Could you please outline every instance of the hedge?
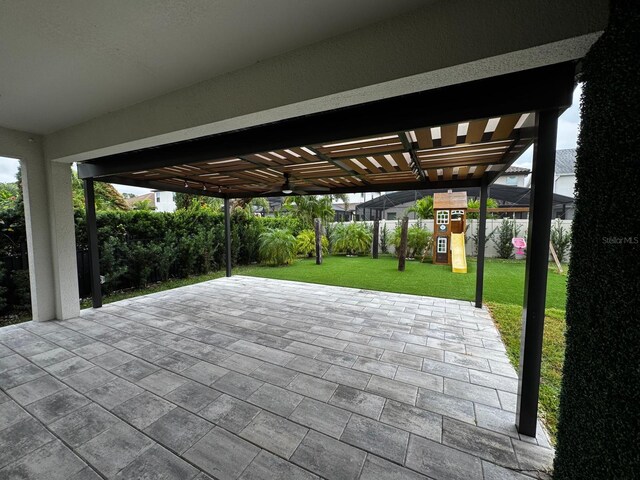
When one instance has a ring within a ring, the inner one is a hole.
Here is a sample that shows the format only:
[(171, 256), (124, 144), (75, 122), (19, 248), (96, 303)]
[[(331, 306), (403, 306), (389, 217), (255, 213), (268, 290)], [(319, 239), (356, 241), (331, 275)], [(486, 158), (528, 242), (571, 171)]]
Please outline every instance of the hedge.
[(612, 1), (608, 27), (585, 58), (581, 78), (584, 82), (581, 110), (582, 120), (578, 143), (576, 174), (576, 209), (572, 231), (572, 251), (569, 270), (567, 311), (566, 354), (563, 372), (554, 479), (592, 478), (597, 479), (640, 478), (640, 357), (639, 319), (640, 305), (640, 213), (637, 194), (640, 183), (640, 136), (640, 1)]

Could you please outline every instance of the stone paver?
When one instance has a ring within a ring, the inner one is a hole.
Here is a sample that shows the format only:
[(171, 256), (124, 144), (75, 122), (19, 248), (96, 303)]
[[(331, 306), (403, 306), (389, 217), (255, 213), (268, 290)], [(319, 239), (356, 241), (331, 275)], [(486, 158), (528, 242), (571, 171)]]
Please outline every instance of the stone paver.
[(519, 435), (514, 426), (518, 379), (488, 312), (467, 302), (237, 276), (108, 304), (98, 310), (84, 310), (81, 317), (61, 322), (27, 323), (0, 329), (0, 478), (42, 478), (78, 480), (159, 478), (195, 480), (228, 479), (339, 479), (474, 480), (521, 479), (549, 475), (554, 453), (543, 431), (535, 439)]

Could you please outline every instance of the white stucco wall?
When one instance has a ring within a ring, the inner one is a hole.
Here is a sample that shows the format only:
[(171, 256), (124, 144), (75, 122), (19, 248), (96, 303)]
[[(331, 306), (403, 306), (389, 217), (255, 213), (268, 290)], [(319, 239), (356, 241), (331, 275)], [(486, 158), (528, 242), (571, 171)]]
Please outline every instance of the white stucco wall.
[(554, 193), (574, 198), (575, 180), (575, 175), (571, 175), (562, 175), (556, 176), (554, 187)]
[(155, 196), (155, 205), (156, 211), (161, 212), (174, 212), (176, 209), (176, 205), (173, 197), (175, 193), (171, 192), (161, 191), (153, 192)]

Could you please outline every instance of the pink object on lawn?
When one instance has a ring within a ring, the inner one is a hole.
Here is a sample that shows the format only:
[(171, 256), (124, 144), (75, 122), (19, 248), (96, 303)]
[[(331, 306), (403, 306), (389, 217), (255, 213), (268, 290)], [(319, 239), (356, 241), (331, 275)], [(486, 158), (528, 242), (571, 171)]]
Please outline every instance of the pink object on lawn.
[(524, 255), (524, 250), (526, 247), (526, 240), (523, 238), (519, 237), (516, 237), (512, 238), (512, 245), (516, 248), (516, 254), (519, 255)]

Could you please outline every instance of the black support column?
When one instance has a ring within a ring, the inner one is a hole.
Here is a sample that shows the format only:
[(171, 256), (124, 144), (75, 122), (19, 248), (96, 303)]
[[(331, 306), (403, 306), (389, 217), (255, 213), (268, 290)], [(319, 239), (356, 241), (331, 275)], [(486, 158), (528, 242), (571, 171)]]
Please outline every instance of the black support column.
[(530, 202), (523, 316), (521, 342), (516, 422), (519, 433), (534, 437), (536, 433), (542, 349), (549, 252), (550, 226), (552, 213), (557, 127), (559, 111), (555, 110), (548, 110), (537, 113), (536, 118), (537, 138), (534, 145)]
[(98, 308), (102, 306), (102, 299), (100, 275), (96, 216), (95, 205), (95, 199), (94, 182), (92, 178), (83, 179), (85, 202), (86, 222), (89, 253), (90, 261), (89, 266), (91, 282), (92, 304), (93, 308)]
[(477, 236), (478, 247), (477, 258), (476, 284), (475, 307), (478, 308), (482, 308), (484, 274), (485, 247), (486, 239), (487, 198), (488, 194), (487, 181), (485, 177), (483, 178), (480, 190), (480, 203)]
[(229, 199), (225, 197), (224, 200), (224, 214), (225, 236), (225, 244), (226, 276), (229, 277), (232, 275), (231, 254), (231, 237), (230, 214), (230, 204)]

